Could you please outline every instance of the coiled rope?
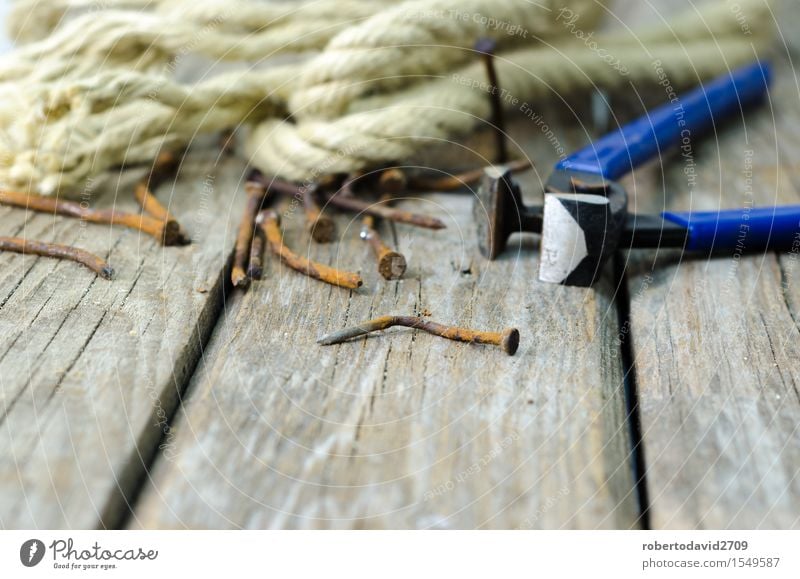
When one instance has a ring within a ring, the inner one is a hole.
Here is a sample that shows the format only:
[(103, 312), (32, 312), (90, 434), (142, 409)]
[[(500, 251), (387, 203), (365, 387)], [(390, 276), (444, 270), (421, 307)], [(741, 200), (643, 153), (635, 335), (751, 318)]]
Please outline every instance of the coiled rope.
[[(675, 87), (690, 85), (755, 58), (771, 36), (769, 0), (738, 0), (736, 12), (723, 0), (716, 0), (649, 29), (602, 34), (595, 31), (604, 16), (613, 19), (598, 0), (413, 0), (404, 2), (340, 0), (270, 3), (242, 0), (107, 0), (100, 4), (87, 0), (17, 0), (11, 19), (12, 33), (21, 46), (0, 62), (0, 186), (68, 195), (78, 193), (91, 177), (116, 165), (153, 160), (161, 148), (185, 145), (199, 133), (243, 125), (251, 126), (245, 149), (253, 164), (268, 173), (299, 181), (328, 173), (349, 172), (407, 159), (432, 142), (464, 135), (489, 114), (485, 75), (472, 48), (477, 38), (491, 37), (498, 43), (497, 73), (505, 91), (529, 103), (599, 87), (615, 90), (655, 84), (664, 73)], [(189, 54), (239, 64), (237, 68), (188, 84), (179, 79), (177, 63)]]

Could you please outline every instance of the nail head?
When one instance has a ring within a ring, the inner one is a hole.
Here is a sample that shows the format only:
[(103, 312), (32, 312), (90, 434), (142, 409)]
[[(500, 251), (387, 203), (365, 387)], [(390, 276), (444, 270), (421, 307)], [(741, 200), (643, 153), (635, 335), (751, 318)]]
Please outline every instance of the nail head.
[(501, 344), (502, 349), (509, 355), (512, 356), (517, 352), (519, 346), (520, 336), (519, 330), (515, 328), (511, 328), (504, 331), (502, 335)]

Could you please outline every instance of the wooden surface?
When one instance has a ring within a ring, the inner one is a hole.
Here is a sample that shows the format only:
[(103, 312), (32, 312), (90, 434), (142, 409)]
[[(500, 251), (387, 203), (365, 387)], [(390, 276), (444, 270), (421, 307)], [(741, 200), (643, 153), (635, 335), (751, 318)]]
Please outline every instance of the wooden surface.
[[(191, 395), (175, 421), (176, 441), (168, 459), (159, 461), (135, 514), (134, 525), (146, 527), (353, 528), (464, 528), (631, 527), (636, 525), (637, 507), (628, 458), (620, 357), (615, 343), (617, 315), (607, 280), (594, 290), (575, 290), (536, 282), (536, 244), (526, 243), (519, 253), (489, 264), (477, 254), (470, 196), (440, 194), (412, 204), (417, 210), (446, 214), (447, 230), (434, 232), (398, 226), (393, 236), (410, 261), (405, 279), (389, 283), (380, 278), (368, 247), (357, 238), (357, 222), (339, 219), (341, 242), (330, 246), (309, 245), (301, 219), (286, 220), (286, 243), (319, 260), (362, 272), (366, 286), (354, 293), (310, 281), (270, 260), (266, 280), (229, 300), (206, 355), (189, 388)], [(335, 347), (318, 347), (314, 341), (324, 333), (386, 313), (418, 314), (424, 311), (435, 320), (478, 328), (520, 327), (522, 334), (521, 350), (512, 358), (496, 348), (460, 344), (401, 328)], [(528, 130), (528, 148), (550, 162), (554, 153)], [(535, 176), (525, 179), (532, 190)]]
[[(108, 257), (118, 277), (107, 283), (75, 264), (0, 253), (0, 528), (82, 528), (102, 526), (142, 528), (800, 528), (799, 362), (800, 255), (704, 258), (659, 251), (624, 254), (625, 278), (617, 279), (612, 269), (589, 291), (537, 282), (538, 238), (518, 237), (504, 258), (489, 264), (477, 254), (470, 196), (436, 195), (404, 203), (407, 208), (444, 215), (449, 228), (436, 232), (381, 224), (381, 232), (410, 262), (405, 279), (388, 283), (378, 276), (369, 248), (358, 239), (359, 221), (338, 214), (340, 242), (328, 245), (309, 244), (299, 209), (284, 220), (287, 245), (320, 261), (362, 273), (366, 285), (354, 293), (309, 280), (268, 258), (265, 279), (246, 292), (231, 292), (224, 281), (243, 196), (240, 182), (247, 166), (236, 158), (218, 161), (215, 147), (199, 144), (188, 156), (178, 181), (157, 191), (196, 239), (189, 248), (164, 248), (134, 232), (0, 208), (0, 233), (75, 244)], [(763, 203), (799, 203), (800, 100), (793, 74), (782, 70), (769, 107), (749, 113), (710, 138), (692, 142), (697, 184), (690, 188), (681, 156), (668, 156), (626, 178), (631, 210), (705, 209)], [(459, 344), (403, 328), (323, 349), (314, 340), (327, 332), (385, 313), (429, 314), (431, 319), (488, 329), (518, 326), (523, 337), (518, 355), (510, 358), (496, 348)], [(521, 179), (530, 202), (540, 201), (541, 182), (557, 156), (556, 146), (532, 120), (517, 114), (510, 123), (514, 141), (540, 168)], [(584, 107), (571, 111), (535, 104), (566, 152), (592, 137), (578, 130), (575, 115), (589, 125)], [(132, 185), (141, 171), (96, 182), (92, 205), (133, 208)], [(478, 165), (490, 152), (491, 136), (482, 131), (460, 147), (441, 152), (442, 164)], [(614, 100), (622, 120), (642, 112), (628, 101)], [(747, 185), (746, 159), (752, 160), (752, 186)], [(626, 392), (639, 411), (628, 416)]]
[[(77, 245), (107, 258), (117, 272), (110, 282), (73, 263), (6, 253), (0, 254), (0, 496), (0, 524), (5, 528), (79, 528), (119, 524), (148, 464), (168, 430), (181, 391), (192, 372), (222, 303), (222, 270), (228, 258), (231, 233), (226, 227), (231, 208), (238, 215), (236, 190), (241, 170), (230, 161), (215, 167), (215, 156), (201, 153), (188, 159), (178, 187), (162, 186), (160, 193), (198, 241), (188, 248), (163, 248), (155, 240), (128, 229), (82, 223), (78, 220), (33, 214), (20, 209), (0, 208), (3, 233)], [(131, 171), (120, 180), (109, 178), (100, 183), (90, 205), (135, 210), (133, 184), (143, 171)]]
[[(785, 255), (729, 255), (708, 259), (703, 256), (681, 258), (673, 252), (639, 252), (628, 269), (632, 344), (641, 411), (652, 526), (659, 528), (792, 528), (800, 526), (800, 390), (800, 362), (798, 252)], [(657, 211), (663, 202), (669, 208), (707, 210), (777, 204), (800, 204), (797, 155), (800, 151), (798, 95), (791, 72), (783, 63), (778, 70), (771, 104), (728, 123), (717, 136), (698, 142), (692, 152), (698, 179), (693, 188), (685, 172), (688, 162), (678, 157), (661, 170), (638, 171), (635, 180), (642, 206)], [(669, 195), (662, 198), (648, 193), (658, 190), (663, 175)]]

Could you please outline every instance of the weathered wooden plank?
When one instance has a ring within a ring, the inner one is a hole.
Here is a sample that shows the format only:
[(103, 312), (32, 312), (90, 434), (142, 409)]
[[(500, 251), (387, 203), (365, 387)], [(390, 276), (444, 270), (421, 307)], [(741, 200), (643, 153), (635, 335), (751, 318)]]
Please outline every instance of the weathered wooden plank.
[[(176, 441), (160, 457), (136, 510), (134, 527), (356, 528), (471, 528), (634, 527), (638, 518), (624, 414), (621, 362), (616, 341), (618, 322), (611, 284), (605, 279), (594, 292), (536, 282), (538, 243), (531, 237), (495, 263), (487, 263), (477, 252), (470, 197), (440, 194), (406, 204), (414, 209), (444, 215), (449, 228), (437, 233), (398, 226), (393, 234), (410, 261), (405, 279), (388, 283), (379, 278), (368, 250), (357, 238), (358, 223), (339, 217), (341, 242), (329, 246), (309, 245), (299, 216), (285, 221), (287, 243), (321, 261), (362, 272), (366, 286), (354, 293), (312, 282), (268, 259), (266, 279), (231, 300), (176, 421)], [(520, 327), (523, 342), (515, 358), (493, 348), (459, 344), (403, 329), (325, 349), (314, 342), (321, 334), (383, 313), (431, 313), (432, 319), (481, 328)], [(532, 120), (519, 117), (514, 125), (516, 141), (545, 168), (557, 157), (554, 148)], [(524, 178), (526, 191), (542, 191), (536, 174)]]
[[(117, 274), (111, 283), (73, 263), (0, 253), (0, 526), (6, 528), (82, 528), (118, 523), (126, 509), (125, 500), (135, 491), (178, 403), (178, 392), (187, 383), (222, 302), (222, 272), (231, 248), (232, 235), (227, 223), (236, 221), (241, 195), (235, 196), (244, 165), (231, 159), (215, 167), (216, 151), (194, 151), (183, 165), (181, 178), (173, 188), (165, 183), (157, 193), (195, 238), (195, 244), (182, 248), (162, 248), (155, 240), (123, 228), (86, 224), (66, 218), (30, 214), (18, 209), (0, 208), (0, 223), (3, 233), (74, 244), (107, 257)], [(136, 210), (132, 185), (141, 172), (131, 172), (96, 183), (96, 191), (85, 199), (93, 206)]]
[[(631, 297), (631, 335), (640, 401), (652, 527), (657, 528), (788, 528), (800, 526), (800, 465), (800, 406), (798, 396), (800, 345), (797, 322), (800, 287), (796, 274), (797, 252), (779, 257), (774, 254), (709, 258), (663, 252), (633, 255), (628, 280)], [(800, 202), (795, 171), (800, 144), (796, 135), (800, 120), (797, 114), (798, 96), (793, 73), (782, 65), (769, 107), (750, 112), (719, 130), (719, 139), (692, 140), (691, 159), (677, 158), (666, 167), (666, 198), (659, 172), (640, 171), (635, 178), (639, 207), (661, 211), (665, 200), (669, 208), (714, 209)], [(694, 187), (685, 170), (697, 172)]]

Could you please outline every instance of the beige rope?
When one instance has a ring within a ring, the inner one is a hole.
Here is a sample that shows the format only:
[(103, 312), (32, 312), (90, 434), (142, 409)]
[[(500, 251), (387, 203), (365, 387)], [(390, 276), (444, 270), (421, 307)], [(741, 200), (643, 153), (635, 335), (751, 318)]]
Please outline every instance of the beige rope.
[[(326, 172), (347, 173), (411, 157), (420, 147), (462, 135), (490, 115), (484, 71), (478, 66), (471, 66), (449, 77), (394, 95), (377, 108), (344, 116), (332, 121), (309, 121), (296, 124), (274, 120), (261, 123), (252, 133), (247, 143), (248, 151), (255, 165), (272, 174), (278, 174), (294, 180), (304, 180), (324, 166)], [(614, 90), (633, 85), (639, 87), (659, 81), (659, 72), (654, 62), (661, 61), (661, 67), (675, 87), (685, 87), (754, 58), (753, 47), (737, 41), (711, 40), (684, 45), (664, 44), (652, 46), (633, 55), (628, 43), (606, 43), (609, 53), (617, 52), (630, 75), (622, 75), (611, 66), (598, 67), (598, 55), (582, 46), (565, 46), (557, 50), (546, 48), (519, 51), (505, 55), (497, 64), (500, 81), (508, 95), (521, 95), (518, 106), (536, 107), (538, 101), (551, 100), (561, 94), (587, 91), (595, 87)], [(705, 54), (701, 60), (694, 57), (699, 53)]]
[(171, 20), (188, 21), (200, 26), (211, 25), (221, 30), (239, 34), (247, 32), (254, 33), (281, 27), (295, 32), (302, 36), (306, 34), (317, 34), (316, 46), (320, 46), (344, 26), (370, 16), (387, 4), (390, 0), (318, 0), (269, 2), (245, 0), (17, 0), (7, 19), (7, 27), (12, 38), (18, 43), (25, 43), (44, 39), (69, 18), (88, 13), (94, 17), (103, 16), (115, 10), (135, 11), (139, 13), (156, 12)]
[(243, 35), (239, 32), (227, 32), (215, 21), (200, 26), (176, 13), (166, 16), (161, 14), (119, 10), (106, 12), (99, 16), (93, 13), (87, 13), (67, 21), (51, 35), (41, 41), (21, 47), (10, 58), (0, 63), (0, 81), (25, 80), (31, 72), (37, 80), (46, 81), (62, 79), (66, 75), (77, 79), (85, 70), (100, 66), (132, 67), (142, 70), (149, 68), (158, 71), (150, 64), (163, 66), (175, 57), (196, 54), (219, 60), (257, 62), (284, 52), (298, 52), (323, 47), (330, 37), (352, 20), (350, 15), (338, 20), (300, 22), (290, 21), (281, 26)]
[[(237, 125), (248, 117), (255, 121), (285, 113), (286, 87), (296, 71), (289, 66), (259, 71), (240, 71), (224, 74), (196, 86), (185, 86), (166, 79), (132, 72), (109, 72), (90, 77), (76, 83), (58, 83), (45, 86), (41, 95), (18, 94), (12, 99), (0, 92), (0, 123), (6, 128), (0, 141), (0, 180), (12, 188), (32, 188), (49, 195), (61, 188), (74, 190), (89, 177), (115, 165), (152, 160), (164, 145), (173, 146), (186, 144), (198, 132), (218, 130)], [(30, 143), (28, 148), (20, 150), (19, 143)], [(270, 93), (264, 87), (273, 87)]]
[(154, 3), (150, 0), (105, 0), (101, 3), (94, 0), (16, 0), (6, 19), (6, 26), (10, 37), (18, 44), (27, 43), (45, 38), (58, 26), (70, 11), (89, 11), (96, 12), (100, 9), (133, 9), (146, 10)]
[[(433, 5), (429, 0), (417, 0), (400, 4), (347, 29), (333, 39), (323, 52), (305, 66), (298, 79), (298, 85), (290, 100), (290, 109), (296, 116), (334, 118), (343, 113), (349, 103), (367, 93), (395, 90), (411, 83), (415, 76), (424, 76), (454, 69), (475, 57), (471, 50), (477, 38), (488, 37), (497, 41), (500, 49), (535, 43), (541, 39), (564, 35), (564, 28), (556, 22), (562, 8), (567, 7), (581, 14), (581, 26), (589, 33), (597, 22), (601, 6), (592, 0), (539, 0), (535, 3), (516, 0), (494, 0), (490, 5), (484, 0), (440, 0)], [(526, 34), (509, 33), (511, 27), (518, 28)]]
[[(652, 63), (659, 58), (675, 87), (691, 84), (756, 57), (756, 49), (770, 33), (767, 0), (739, 0), (738, 14), (721, 0), (653, 28), (590, 38), (602, 9), (596, 0), (412, 0), (400, 3), (327, 0), (297, 4), (213, 0), (149, 1), (145, 11), (137, 0), (105, 2), (112, 9), (85, 13), (87, 0), (55, 0), (45, 11), (49, 36), (22, 47), (0, 62), (0, 186), (73, 194), (82, 190), (88, 178), (116, 165), (153, 159), (161, 147), (188, 144), (197, 134), (246, 123), (254, 125), (245, 147), (256, 165), (268, 172), (299, 180), (332, 172), (347, 172), (408, 158), (430, 142), (463, 135), (488, 115), (484, 73), (470, 48), (479, 36), (494, 36), (503, 50), (497, 58), (501, 81), (507, 92), (529, 103), (598, 86), (614, 89), (651, 85), (657, 80)], [(193, 54), (248, 64), (245, 68), (186, 85), (175, 78), (176, 61)], [(268, 68), (250, 66), (280, 52), (301, 52), (313, 47), (321, 51), (314, 57)], [(742, 31), (742, 14), (749, 26), (748, 35)], [(302, 28), (312, 41), (297, 37)], [(30, 30), (17, 18), (19, 31)]]

